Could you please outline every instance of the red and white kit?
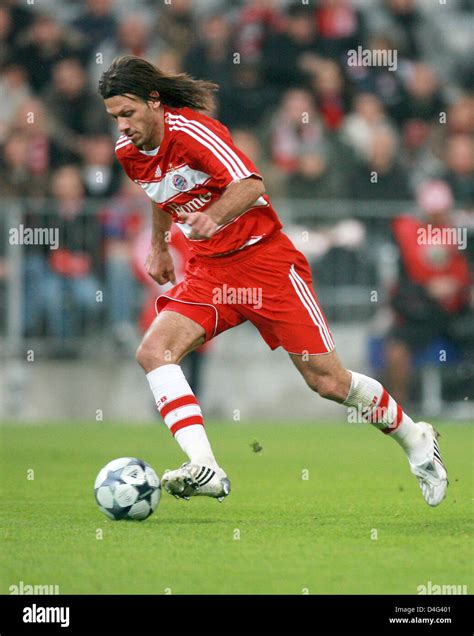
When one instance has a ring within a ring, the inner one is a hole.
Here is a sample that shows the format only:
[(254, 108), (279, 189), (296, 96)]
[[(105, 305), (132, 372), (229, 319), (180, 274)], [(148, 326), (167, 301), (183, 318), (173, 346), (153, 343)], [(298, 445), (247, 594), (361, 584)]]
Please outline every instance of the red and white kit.
[[(281, 231), (281, 223), (267, 196), (261, 196), (251, 207), (229, 222), (221, 225), (215, 235), (208, 239), (189, 240), (192, 256), (188, 264), (184, 280), (157, 300), (157, 311), (172, 310), (187, 316), (203, 326), (208, 339), (247, 320), (252, 321), (272, 350), (280, 346), (291, 353), (317, 355), (334, 350), (334, 343), (326, 320), (312, 288), (311, 272), (307, 260)], [(230, 184), (252, 176), (261, 177), (253, 164), (233, 143), (228, 129), (216, 120), (188, 108), (172, 108), (164, 106), (164, 138), (159, 148), (149, 151), (138, 150), (127, 136), (120, 137), (116, 145), (117, 157), (128, 176), (142, 187), (150, 198), (163, 210), (169, 213), (188, 239), (192, 227), (179, 221), (180, 212), (205, 212), (223, 193)]]

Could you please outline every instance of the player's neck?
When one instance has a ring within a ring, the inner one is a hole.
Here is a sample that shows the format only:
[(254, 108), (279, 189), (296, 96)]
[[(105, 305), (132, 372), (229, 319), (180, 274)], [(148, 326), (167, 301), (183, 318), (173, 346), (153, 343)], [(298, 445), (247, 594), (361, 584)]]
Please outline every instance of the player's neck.
[(153, 137), (148, 144), (144, 144), (141, 149), (146, 151), (150, 151), (155, 149), (159, 147), (163, 140), (165, 132), (164, 112), (164, 108), (161, 106), (156, 115), (155, 125)]

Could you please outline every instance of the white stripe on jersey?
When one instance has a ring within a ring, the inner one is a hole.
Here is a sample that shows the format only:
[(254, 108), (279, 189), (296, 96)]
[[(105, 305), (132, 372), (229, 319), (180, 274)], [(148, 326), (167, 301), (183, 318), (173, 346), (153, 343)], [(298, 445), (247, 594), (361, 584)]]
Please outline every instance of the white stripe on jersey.
[(205, 126), (200, 122), (196, 120), (190, 120), (181, 115), (174, 115), (170, 114), (170, 117), (184, 123), (191, 124), (200, 129), (203, 133), (211, 138), (220, 148), (223, 152), (228, 154), (230, 159), (237, 170), (241, 169), (244, 174), (248, 174), (248, 169), (240, 158), (233, 149), (211, 130)]
[(133, 142), (129, 139), (125, 140), (127, 141), (122, 141), (121, 143), (117, 143), (115, 147), (115, 150), (117, 150), (132, 143)]
[(217, 151), (215, 146), (211, 145), (211, 142), (199, 136), (201, 134), (197, 132), (189, 126), (187, 130), (187, 125), (181, 124), (181, 125), (171, 128), (173, 130), (179, 130), (187, 134), (194, 139), (207, 148), (220, 162), (225, 168), (228, 173), (229, 173), (233, 180), (239, 180), (245, 178), (245, 175), (240, 174), (235, 172), (233, 167), (219, 151)]
[(320, 312), (315, 300), (304, 281), (296, 272), (294, 265), (292, 265), (290, 269), (289, 278), (298, 296), (305, 307), (314, 323), (319, 329), (322, 339), (328, 351), (331, 351), (334, 347), (334, 343)]
[[(208, 174), (198, 170), (194, 170), (185, 165), (174, 171), (166, 173), (161, 180), (154, 182), (148, 182), (137, 180), (138, 184), (143, 188), (148, 196), (155, 202), (159, 204), (167, 203), (177, 196), (192, 189), (196, 186), (205, 184), (212, 177)], [(186, 190), (180, 190), (173, 186), (173, 178), (177, 175), (183, 176), (187, 183)]]
[(243, 163), (233, 150), (211, 131), (199, 122), (188, 120), (182, 116), (169, 115), (169, 118), (174, 120), (175, 123), (171, 125), (171, 130), (175, 130), (184, 132), (209, 149), (213, 154), (224, 166), (234, 180), (242, 179), (251, 176), (251, 172), (247, 169)]

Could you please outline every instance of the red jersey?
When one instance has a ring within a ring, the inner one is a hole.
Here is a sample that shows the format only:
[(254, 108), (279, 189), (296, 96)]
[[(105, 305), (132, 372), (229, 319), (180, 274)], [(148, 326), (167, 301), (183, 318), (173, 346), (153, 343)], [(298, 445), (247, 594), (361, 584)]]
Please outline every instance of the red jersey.
[[(139, 150), (126, 135), (121, 136), (116, 143), (116, 155), (128, 176), (142, 187), (151, 200), (171, 216), (188, 239), (192, 227), (179, 221), (179, 214), (185, 212), (204, 212), (222, 195), (229, 184), (253, 176), (261, 177), (254, 165), (233, 143), (228, 129), (218, 121), (188, 108), (171, 108), (164, 105), (164, 135), (161, 145), (156, 149), (149, 151)], [(190, 239), (190, 250), (197, 255), (213, 256), (233, 252), (256, 243), (278, 231), (282, 226), (267, 196), (261, 196), (249, 208), (230, 221), (220, 226), (214, 236), (208, 239)]]

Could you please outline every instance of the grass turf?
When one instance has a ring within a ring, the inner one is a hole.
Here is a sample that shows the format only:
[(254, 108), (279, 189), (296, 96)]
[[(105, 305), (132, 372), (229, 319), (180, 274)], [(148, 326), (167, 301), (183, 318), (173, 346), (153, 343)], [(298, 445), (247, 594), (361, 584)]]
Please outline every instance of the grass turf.
[[(2, 536), (0, 594), (22, 581), (26, 584), (59, 585), (59, 593), (246, 594), (416, 594), (418, 585), (431, 584), (467, 585), (471, 593), (473, 580), (471, 531), (473, 427), (463, 424), (441, 425), (441, 447), (451, 473), (447, 498), (439, 508), (431, 509), (424, 502), (399, 445), (367, 426), (332, 424), (209, 424), (208, 428), (217, 458), (232, 479), (232, 494), (221, 504), (205, 497), (179, 502), (164, 492), (157, 512), (145, 522), (115, 522), (107, 519), (96, 507), (92, 486), (98, 470), (113, 457), (138, 456), (152, 464), (158, 474), (183, 462), (183, 455), (162, 424), (142, 425), (97, 424), (1, 426)], [(264, 447), (258, 454), (250, 446), (255, 439)], [(30, 468), (34, 471), (34, 479), (27, 479)]]

